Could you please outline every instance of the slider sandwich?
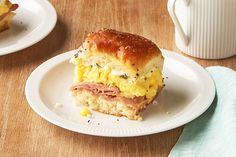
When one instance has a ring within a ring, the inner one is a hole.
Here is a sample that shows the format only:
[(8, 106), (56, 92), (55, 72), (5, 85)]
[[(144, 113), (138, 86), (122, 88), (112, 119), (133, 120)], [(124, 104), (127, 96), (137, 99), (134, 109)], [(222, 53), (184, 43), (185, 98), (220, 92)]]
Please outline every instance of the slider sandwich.
[(74, 75), (74, 82), (71, 89), (77, 101), (87, 107), (93, 110), (104, 113), (117, 116), (123, 116), (133, 120), (141, 120), (142, 118), (139, 113), (147, 107), (161, 90), (163, 86), (162, 70), (163, 64), (163, 57), (159, 49), (152, 41), (140, 36), (109, 29), (104, 29), (97, 32), (89, 33), (81, 47), (76, 51), (78, 51), (71, 59), (71, 63), (75, 64)]
[(18, 5), (17, 4), (13, 4), (8, 0), (0, 0), (0, 32), (1, 32), (5, 30), (10, 28), (11, 21), (13, 17), (16, 14), (12, 11), (15, 11), (18, 7)]

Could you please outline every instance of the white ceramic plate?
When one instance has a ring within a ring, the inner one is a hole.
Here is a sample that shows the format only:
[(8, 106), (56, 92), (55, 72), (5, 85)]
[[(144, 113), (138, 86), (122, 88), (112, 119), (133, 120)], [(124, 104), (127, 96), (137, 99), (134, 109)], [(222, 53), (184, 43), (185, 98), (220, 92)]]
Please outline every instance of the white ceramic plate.
[[(76, 53), (74, 50), (55, 57), (47, 61), (38, 67), (30, 76), (27, 81), (25, 91), (28, 102), (35, 112), (48, 121), (63, 128), (77, 132), (86, 134), (102, 136), (119, 137), (138, 136), (156, 133), (172, 129), (187, 123), (201, 115), (209, 107), (213, 100), (215, 95), (215, 89), (213, 81), (207, 72), (201, 66), (189, 59), (176, 53), (165, 50), (162, 50), (165, 58), (164, 69), (163, 71), (166, 85), (164, 89), (157, 99), (157, 104), (151, 104), (144, 113), (144, 121), (134, 121), (104, 114), (96, 112), (92, 112), (93, 116), (88, 124), (89, 117), (88, 119), (79, 115), (81, 107), (74, 104), (69, 89), (73, 79), (73, 65), (69, 63), (69, 60), (72, 55)], [(61, 106), (55, 105), (57, 103), (63, 104)]]
[(12, 27), (8, 30), (0, 33), (0, 56), (3, 55), (15, 52), (21, 50), (34, 44), (41, 40), (49, 34), (55, 26), (57, 18), (56, 12), (54, 8), (48, 1), (49, 0), (11, 0), (12, 3), (15, 3), (19, 4), (19, 8), (16, 10), (16, 14), (13, 19), (12, 23)]

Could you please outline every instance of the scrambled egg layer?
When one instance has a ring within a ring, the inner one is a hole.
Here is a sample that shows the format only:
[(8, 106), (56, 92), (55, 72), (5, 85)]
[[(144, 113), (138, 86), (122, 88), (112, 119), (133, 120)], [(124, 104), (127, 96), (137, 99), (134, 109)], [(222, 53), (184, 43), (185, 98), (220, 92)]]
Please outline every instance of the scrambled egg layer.
[(0, 15), (2, 15), (8, 12), (10, 8), (12, 5), (9, 1), (4, 2), (6, 3), (0, 3)]
[(134, 77), (124, 76), (126, 77), (112, 74), (112, 69), (108, 67), (92, 66), (93, 65), (86, 66), (79, 63), (81, 62), (76, 62), (74, 83), (75, 82), (82, 82), (97, 83), (101, 83), (110, 86), (115, 86), (119, 88), (121, 92), (121, 95), (132, 98), (132, 97), (137, 96), (146, 96), (151, 101), (152, 98), (156, 95), (157, 89), (163, 86), (162, 75), (160, 70), (159, 69), (151, 70), (149, 74), (146, 76), (139, 76), (138, 74)]

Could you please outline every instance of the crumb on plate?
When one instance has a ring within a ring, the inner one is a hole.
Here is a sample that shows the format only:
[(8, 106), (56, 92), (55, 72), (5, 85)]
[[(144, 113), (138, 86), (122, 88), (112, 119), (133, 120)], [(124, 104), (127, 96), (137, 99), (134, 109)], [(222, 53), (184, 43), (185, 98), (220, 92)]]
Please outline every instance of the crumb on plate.
[(91, 117), (91, 113), (89, 109), (87, 107), (83, 107), (81, 111), (80, 110), (80, 115), (86, 117)]

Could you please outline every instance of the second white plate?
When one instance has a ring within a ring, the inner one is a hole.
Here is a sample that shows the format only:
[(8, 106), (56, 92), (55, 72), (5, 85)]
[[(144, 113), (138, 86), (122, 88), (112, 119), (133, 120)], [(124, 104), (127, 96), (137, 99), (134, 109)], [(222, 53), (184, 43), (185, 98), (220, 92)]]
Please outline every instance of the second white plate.
[[(193, 61), (176, 53), (163, 50), (162, 49), (165, 60), (163, 72), (166, 86), (158, 97), (156, 104), (151, 104), (144, 113), (144, 121), (134, 121), (123, 118), (102, 114), (103, 113), (93, 112), (93, 116), (91, 119), (80, 116), (81, 107), (74, 104), (69, 89), (73, 79), (73, 65), (69, 63), (70, 57), (77, 52), (75, 51), (71, 51), (52, 58), (41, 65), (31, 74), (27, 81), (25, 90), (27, 99), (33, 110), (45, 119), (54, 124), (69, 130), (81, 133), (93, 135), (118, 137), (137, 136), (157, 133), (178, 127), (187, 123), (201, 115), (211, 104), (215, 95), (215, 89), (213, 81), (206, 70)], [(55, 105), (60, 102), (61, 106)]]
[(5, 31), (0, 33), (0, 56), (3, 55), (15, 52), (21, 50), (34, 44), (41, 40), (45, 37), (51, 32), (55, 25), (57, 20), (57, 16), (54, 7), (50, 4), (48, 0), (11, 0), (12, 3), (17, 3), (20, 7), (16, 10), (16, 14), (13, 19), (11, 28)]

